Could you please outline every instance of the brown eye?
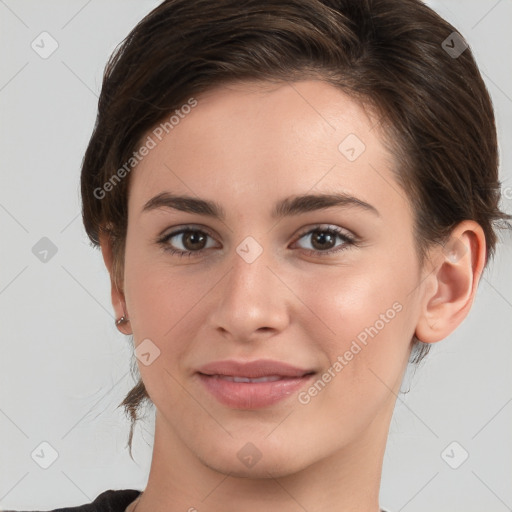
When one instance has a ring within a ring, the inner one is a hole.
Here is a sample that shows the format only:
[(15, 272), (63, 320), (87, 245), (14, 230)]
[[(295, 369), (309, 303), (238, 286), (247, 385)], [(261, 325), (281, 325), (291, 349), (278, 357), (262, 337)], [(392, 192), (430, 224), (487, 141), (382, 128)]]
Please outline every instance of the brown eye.
[[(322, 228), (324, 227), (317, 227), (302, 234), (298, 240), (305, 239), (309, 237), (311, 241), (311, 249), (306, 249), (307, 254), (324, 256), (339, 252), (357, 244), (356, 240), (345, 232), (338, 228), (334, 227)], [(336, 245), (336, 240), (342, 240), (341, 244)]]
[(187, 231), (182, 233), (182, 237), (181, 239), (183, 244), (187, 250), (199, 250), (203, 249), (206, 243), (207, 235), (201, 232), (197, 231)]
[(337, 235), (327, 231), (315, 230), (312, 234), (311, 241), (312, 239), (312, 244), (315, 249), (320, 250), (330, 249), (335, 246)]
[(212, 238), (209, 234), (201, 230), (186, 228), (175, 231), (165, 236), (158, 241), (164, 248), (164, 250), (168, 251), (172, 254), (176, 254), (180, 256), (190, 256), (200, 254), (209, 247), (206, 246), (208, 238)]

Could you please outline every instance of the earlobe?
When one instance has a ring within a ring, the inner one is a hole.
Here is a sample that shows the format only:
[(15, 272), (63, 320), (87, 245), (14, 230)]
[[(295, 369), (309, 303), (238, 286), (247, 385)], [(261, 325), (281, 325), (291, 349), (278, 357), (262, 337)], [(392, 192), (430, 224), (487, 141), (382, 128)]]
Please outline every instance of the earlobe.
[(122, 333), (128, 335), (132, 334), (128, 313), (127, 312), (125, 299), (123, 291), (119, 289), (116, 281), (114, 263), (114, 259), (111, 240), (107, 234), (101, 233), (99, 236), (100, 245), (104, 262), (110, 276), (111, 284), (111, 299), (115, 314), (115, 324), (118, 330)]
[(485, 235), (480, 225), (473, 221), (463, 221), (454, 228), (445, 246), (435, 248), (431, 260), (436, 262), (434, 268), (426, 279), (425, 291), (415, 334), (423, 343), (434, 343), (445, 338), (455, 330), (468, 314), (475, 297), (479, 281), (485, 265), (486, 249)]

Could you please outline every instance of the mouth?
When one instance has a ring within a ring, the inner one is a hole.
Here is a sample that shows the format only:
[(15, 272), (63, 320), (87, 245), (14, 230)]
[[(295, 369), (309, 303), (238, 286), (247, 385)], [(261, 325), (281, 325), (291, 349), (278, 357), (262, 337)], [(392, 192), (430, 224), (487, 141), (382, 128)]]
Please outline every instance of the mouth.
[(224, 361), (209, 364), (202, 367), (196, 373), (207, 391), (222, 404), (231, 408), (240, 409), (253, 409), (271, 406), (293, 395), (308, 383), (317, 372), (299, 368), (281, 362), (268, 360), (259, 360), (250, 362)]
[[(218, 374), (213, 375), (205, 374), (200, 374), (206, 377), (211, 377), (221, 379), (227, 381), (241, 383), (254, 383), (271, 382), (275, 382), (280, 380), (291, 379), (297, 379), (293, 377), (288, 377), (280, 375), (275, 375), (267, 376), (256, 378), (251, 378), (243, 376), (220, 375)], [(300, 378), (311, 374), (307, 373), (302, 376), (297, 378)]]

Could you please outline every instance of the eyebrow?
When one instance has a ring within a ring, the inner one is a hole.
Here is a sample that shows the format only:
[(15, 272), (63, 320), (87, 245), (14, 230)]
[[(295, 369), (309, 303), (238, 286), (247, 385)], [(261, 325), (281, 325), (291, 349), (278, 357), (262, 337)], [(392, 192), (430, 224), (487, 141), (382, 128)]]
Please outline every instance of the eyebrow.
[[(323, 193), (319, 194), (310, 194), (288, 197), (276, 203), (271, 213), (272, 219), (281, 218), (334, 207), (356, 208), (362, 211), (371, 212), (380, 218), (380, 214), (376, 208), (367, 202), (345, 193)], [(226, 215), (221, 205), (217, 202), (185, 195), (177, 195), (166, 192), (162, 192), (145, 203), (141, 213), (163, 208), (175, 209), (180, 211), (202, 215), (223, 221), (225, 221)]]

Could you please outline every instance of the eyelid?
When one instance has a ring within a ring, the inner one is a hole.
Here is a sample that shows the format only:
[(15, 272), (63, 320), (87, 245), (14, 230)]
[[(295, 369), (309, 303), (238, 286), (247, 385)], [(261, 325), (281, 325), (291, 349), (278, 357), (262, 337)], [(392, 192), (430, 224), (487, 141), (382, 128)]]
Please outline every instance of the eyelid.
[[(318, 223), (314, 223), (301, 229), (301, 231), (294, 237), (294, 241), (315, 230), (328, 230), (330, 229), (343, 232), (348, 238), (356, 240), (360, 238), (357, 234), (350, 230), (334, 224)], [(176, 235), (183, 231), (190, 230), (195, 230), (204, 232), (213, 238), (215, 238), (214, 233), (206, 226), (199, 224), (187, 224), (182, 226), (178, 226), (174, 228), (166, 228), (158, 237), (158, 239), (166, 238), (172, 235)], [(172, 229), (167, 233), (166, 234), (167, 229)]]
[(295, 240), (299, 239), (305, 235), (309, 234), (314, 231), (327, 231), (331, 230), (336, 232), (341, 235), (346, 236), (346, 238), (352, 240), (356, 241), (360, 238), (356, 234), (351, 231), (339, 226), (332, 224), (319, 223), (315, 224), (312, 224), (306, 227), (296, 236)]
[(211, 237), (211, 238), (216, 239), (216, 235), (210, 229), (203, 225), (197, 224), (187, 224), (182, 226), (176, 226), (172, 228), (167, 228), (158, 235), (156, 241), (158, 242), (164, 239), (172, 237), (187, 231), (198, 231), (203, 232)]

